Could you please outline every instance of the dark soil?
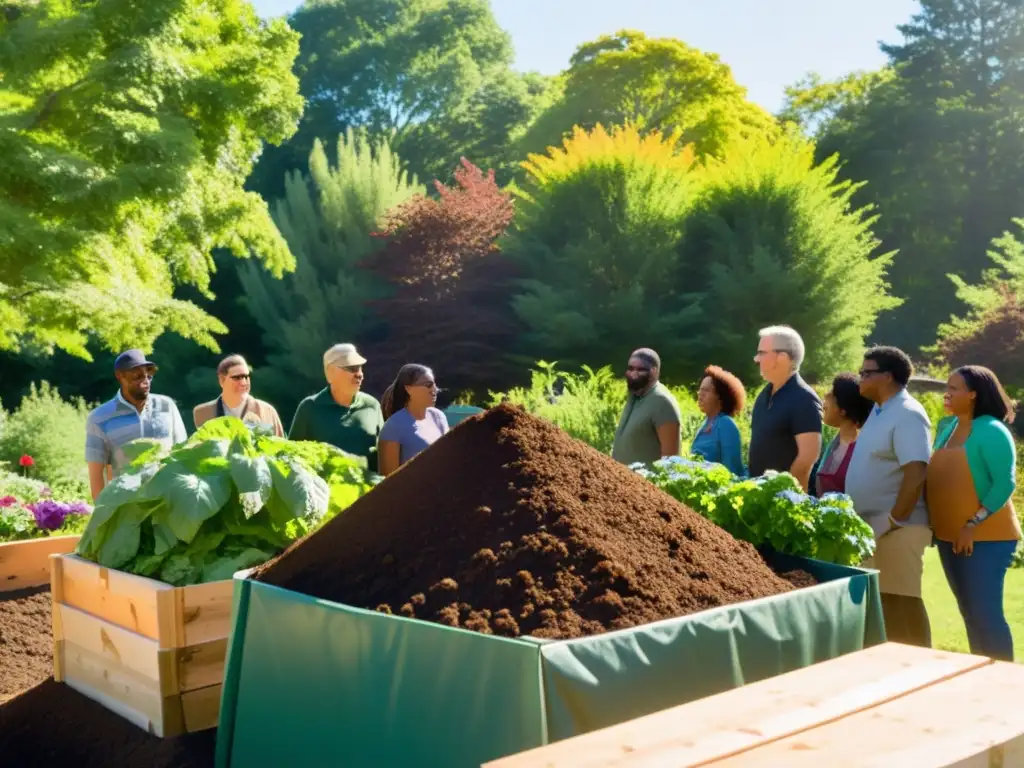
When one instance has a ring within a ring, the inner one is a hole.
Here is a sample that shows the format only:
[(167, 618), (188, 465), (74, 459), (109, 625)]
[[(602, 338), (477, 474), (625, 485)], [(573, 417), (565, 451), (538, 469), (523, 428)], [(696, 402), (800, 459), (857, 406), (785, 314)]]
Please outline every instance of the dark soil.
[(45, 586), (34, 588), (0, 593), (0, 705), (8, 699), (46, 679), (53, 673), (52, 650), (51, 600), (49, 588)]
[(789, 591), (794, 587), (774, 573), (751, 545), (737, 540), (623, 466), (548, 423), (507, 405), (467, 420), (316, 533), (299, 542), (253, 574), (257, 580), (329, 600), (497, 635), (572, 639)]
[(214, 765), (216, 729), (170, 739), (159, 739), (70, 688), (49, 678), (0, 706), (0, 764), (13, 767), (70, 768), (206, 768)]
[(801, 569), (778, 574), (782, 578), (797, 588), (804, 588), (818, 585), (817, 579), (811, 574)]

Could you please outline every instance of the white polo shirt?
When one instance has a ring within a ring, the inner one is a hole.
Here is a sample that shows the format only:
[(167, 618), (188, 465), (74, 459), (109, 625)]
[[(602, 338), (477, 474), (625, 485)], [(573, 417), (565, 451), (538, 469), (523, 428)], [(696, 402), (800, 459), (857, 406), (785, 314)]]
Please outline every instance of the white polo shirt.
[[(922, 405), (904, 390), (879, 407), (874, 408), (858, 437), (848, 469), (845, 490), (852, 499), (856, 511), (874, 530), (877, 537), (889, 529), (888, 517), (896, 501), (903, 476), (903, 467), (912, 462), (929, 462), (931, 454), (931, 432), (929, 418)], [(928, 513), (923, 491), (905, 525), (929, 525)]]

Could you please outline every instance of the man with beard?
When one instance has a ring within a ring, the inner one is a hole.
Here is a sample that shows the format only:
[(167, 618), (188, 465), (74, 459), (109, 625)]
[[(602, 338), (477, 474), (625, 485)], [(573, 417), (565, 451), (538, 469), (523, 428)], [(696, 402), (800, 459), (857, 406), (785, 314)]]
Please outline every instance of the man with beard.
[(186, 440), (187, 435), (183, 421), (174, 400), (166, 396), (151, 394), (150, 390), (157, 368), (140, 350), (132, 349), (120, 354), (114, 364), (114, 374), (120, 387), (116, 396), (91, 412), (88, 417), (85, 453), (88, 467), (91, 491), (94, 499), (99, 495), (107, 482), (122, 471), (127, 463), (123, 447), (131, 441), (142, 438), (157, 440), (169, 448)]
[(663, 457), (679, 454), (681, 416), (679, 406), (669, 390), (659, 382), (660, 358), (654, 350), (645, 348), (634, 351), (629, 359), (626, 372), (626, 381), (628, 389), (627, 401), (616, 430), (612, 454), (613, 458), (626, 465), (640, 462), (649, 464)]

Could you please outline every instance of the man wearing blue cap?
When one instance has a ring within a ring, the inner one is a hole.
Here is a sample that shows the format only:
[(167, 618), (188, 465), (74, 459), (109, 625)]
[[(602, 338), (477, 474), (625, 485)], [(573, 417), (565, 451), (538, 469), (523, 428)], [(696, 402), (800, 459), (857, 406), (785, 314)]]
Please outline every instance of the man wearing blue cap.
[(156, 439), (169, 448), (186, 440), (187, 435), (183, 421), (174, 400), (166, 396), (151, 394), (150, 389), (157, 367), (139, 349), (131, 349), (118, 356), (114, 366), (114, 374), (121, 388), (116, 396), (91, 412), (88, 418), (85, 453), (88, 466), (91, 490), (94, 499), (99, 495), (108, 480), (122, 471), (127, 462), (123, 449), (126, 444), (140, 438)]

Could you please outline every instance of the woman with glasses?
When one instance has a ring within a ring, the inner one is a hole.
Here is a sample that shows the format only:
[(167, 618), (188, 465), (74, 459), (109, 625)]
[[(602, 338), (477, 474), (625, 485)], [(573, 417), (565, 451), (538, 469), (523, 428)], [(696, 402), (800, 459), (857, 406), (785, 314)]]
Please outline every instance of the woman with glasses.
[(325, 352), (323, 359), (324, 371), (328, 386), (316, 394), (306, 397), (297, 407), (289, 433), (289, 439), (324, 442), (355, 456), (366, 458), (371, 471), (377, 472), (376, 443), (384, 422), (380, 404), (375, 398), (361, 390), (366, 361), (352, 344), (337, 344)]
[(276, 409), (270, 404), (252, 397), (250, 393), (252, 373), (246, 361), (241, 355), (231, 355), (221, 361), (217, 368), (217, 374), (222, 394), (215, 400), (196, 406), (193, 411), (193, 419), (197, 429), (209, 420), (220, 417), (229, 416), (260, 425), (270, 430), (278, 437), (284, 437), (284, 429)]
[(439, 390), (432, 370), (424, 365), (408, 364), (401, 368), (395, 380), (385, 392), (382, 399), (383, 414), (386, 420), (379, 437), (379, 472), (386, 477), (442, 437), (449, 429), (447, 420), (443, 412), (435, 407)]
[(1014, 420), (1014, 406), (993, 372), (980, 366), (964, 366), (951, 373), (943, 403), (953, 417), (938, 434), (927, 475), (926, 494), (931, 522), (945, 574), (958, 605), (966, 627), (971, 653), (1013, 662), (1013, 639), (1004, 613), (1003, 598), (1005, 576), (1022, 533), (1012, 501), (1016, 485), (1016, 452), (1013, 437), (1006, 425)]

